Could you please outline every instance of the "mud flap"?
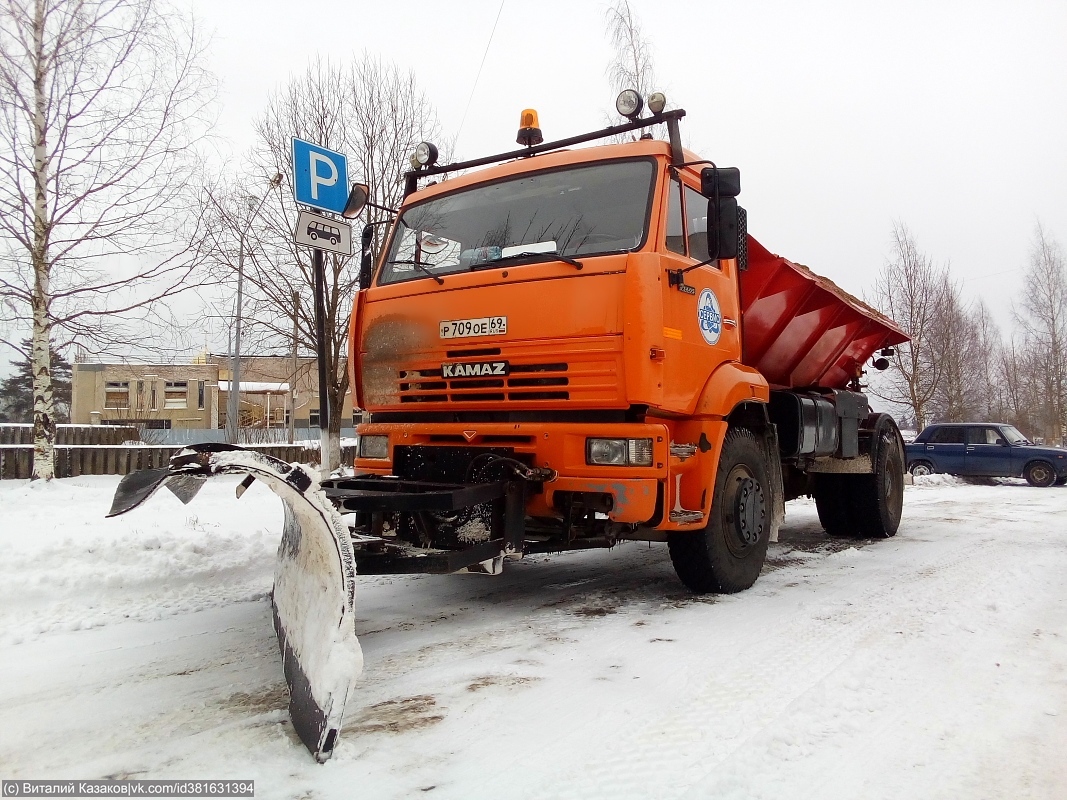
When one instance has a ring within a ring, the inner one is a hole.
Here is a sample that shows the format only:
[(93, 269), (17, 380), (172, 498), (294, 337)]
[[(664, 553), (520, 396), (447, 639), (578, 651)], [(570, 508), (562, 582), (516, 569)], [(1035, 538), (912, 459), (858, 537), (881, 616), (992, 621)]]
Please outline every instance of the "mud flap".
[(164, 485), (185, 503), (191, 501), (207, 477), (230, 473), (248, 474), (238, 491), (239, 497), (255, 477), (261, 480), (282, 499), (285, 512), (284, 529), (276, 563), (272, 600), (274, 624), (282, 657), (284, 674), (290, 693), (289, 711), (296, 734), (320, 763), (329, 758), (336, 743), (346, 702), (363, 667), (362, 653), (354, 629), (355, 570), (351, 539), (346, 525), (309, 472), (300, 465), (292, 465), (253, 451), (222, 444), (191, 445), (173, 457), (167, 469), (145, 470), (125, 475), (116, 491), (109, 518), (137, 508)]

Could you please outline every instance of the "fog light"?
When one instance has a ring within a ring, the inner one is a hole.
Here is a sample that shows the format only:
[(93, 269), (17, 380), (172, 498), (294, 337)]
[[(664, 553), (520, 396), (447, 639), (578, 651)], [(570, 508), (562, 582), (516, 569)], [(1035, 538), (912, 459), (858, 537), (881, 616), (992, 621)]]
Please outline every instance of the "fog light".
[(587, 465), (635, 466), (651, 466), (653, 462), (652, 443), (652, 438), (630, 439), (612, 439), (591, 438), (587, 440)]
[(660, 92), (653, 92), (648, 99), (648, 109), (654, 114), (658, 114), (662, 112), (666, 105), (666, 98), (664, 93)]
[(389, 456), (389, 437), (386, 435), (361, 435), (359, 442), (359, 457), (363, 458), (382, 459), (387, 459)]
[(417, 146), (414, 154), (415, 158), (419, 165), (424, 166), (431, 166), (437, 161), (438, 155), (438, 149), (433, 143), (423, 141)]
[(616, 101), (616, 109), (621, 116), (631, 119), (631, 120), (637, 117), (642, 109), (644, 104), (643, 100), (638, 92), (632, 89), (626, 89), (619, 94)]

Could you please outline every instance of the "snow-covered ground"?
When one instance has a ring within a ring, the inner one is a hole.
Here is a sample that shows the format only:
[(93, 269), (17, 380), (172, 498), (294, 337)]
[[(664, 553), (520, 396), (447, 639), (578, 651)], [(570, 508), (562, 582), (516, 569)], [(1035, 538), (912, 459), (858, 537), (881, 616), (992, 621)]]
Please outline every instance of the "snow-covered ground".
[(498, 576), (361, 577), (357, 602), (366, 669), (333, 760), (317, 766), (292, 734), (267, 596), (281, 524), (280, 502), (258, 483), (235, 502), (236, 478), (213, 480), (189, 507), (162, 491), (145, 508), (105, 521), (116, 477), (0, 483), (0, 778), (158, 777), (256, 779), (256, 797), (463, 798), (1064, 798), (1067, 790), (1067, 488), (1035, 489), (1017, 482), (982, 487), (935, 475), (907, 488), (904, 523), (894, 540), (850, 542), (824, 537), (811, 502), (789, 503), (786, 528), (755, 588), (731, 597), (694, 597), (676, 581), (664, 545), (626, 544), (613, 550), (528, 558)]

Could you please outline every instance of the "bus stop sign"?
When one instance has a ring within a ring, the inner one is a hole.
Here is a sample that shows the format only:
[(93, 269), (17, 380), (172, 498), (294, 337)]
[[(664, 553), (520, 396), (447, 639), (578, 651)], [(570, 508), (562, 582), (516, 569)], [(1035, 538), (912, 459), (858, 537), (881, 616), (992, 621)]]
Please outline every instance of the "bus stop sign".
[(294, 194), (297, 203), (327, 211), (342, 213), (345, 207), (349, 193), (346, 156), (294, 137), (292, 141), (294, 172)]
[(344, 222), (302, 210), (299, 214), (295, 232), (295, 241), (299, 244), (344, 255), (353, 255), (351, 227)]

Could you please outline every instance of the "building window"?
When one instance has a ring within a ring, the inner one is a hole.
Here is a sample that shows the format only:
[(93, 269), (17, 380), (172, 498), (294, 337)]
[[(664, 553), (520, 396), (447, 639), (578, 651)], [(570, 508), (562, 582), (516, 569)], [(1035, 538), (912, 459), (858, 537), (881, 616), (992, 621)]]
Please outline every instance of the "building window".
[(309, 412), (309, 425), (312, 427), (318, 427), (320, 424), (319, 413), (319, 409), (310, 409)]
[(118, 409), (124, 409), (129, 408), (129, 382), (106, 382), (105, 387), (105, 408)]
[(207, 383), (203, 380), (198, 380), (198, 395), (197, 408), (201, 410), (205, 409), (205, 385)]
[(165, 385), (164, 408), (169, 409), (183, 409), (187, 408), (187, 394), (188, 386), (186, 381), (166, 381)]
[(153, 380), (151, 383), (151, 389), (150, 391), (151, 395), (150, 410), (154, 411), (158, 410), (157, 397), (157, 389), (156, 384)]

